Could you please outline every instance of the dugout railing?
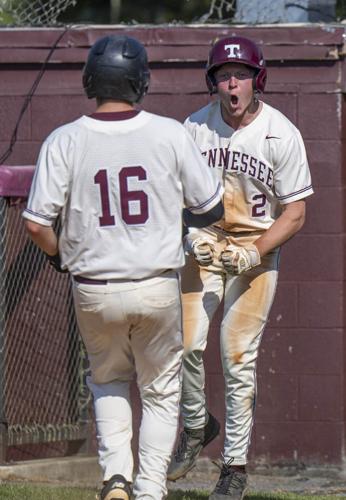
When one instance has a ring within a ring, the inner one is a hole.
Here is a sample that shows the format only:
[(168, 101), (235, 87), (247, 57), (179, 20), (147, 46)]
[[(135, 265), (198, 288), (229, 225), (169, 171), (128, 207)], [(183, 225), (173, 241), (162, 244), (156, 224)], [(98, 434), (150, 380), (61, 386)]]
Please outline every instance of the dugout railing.
[(21, 215), (25, 206), (34, 170), (33, 166), (0, 166), (0, 462), (5, 463), (8, 447), (13, 446), (64, 441), (79, 443), (76, 449), (83, 450), (90, 436), (90, 421), (89, 410), (90, 396), (85, 381), (87, 365), (84, 349), (79, 336), (72, 304), (69, 274), (59, 274), (50, 267), (44, 255), (28, 238)]

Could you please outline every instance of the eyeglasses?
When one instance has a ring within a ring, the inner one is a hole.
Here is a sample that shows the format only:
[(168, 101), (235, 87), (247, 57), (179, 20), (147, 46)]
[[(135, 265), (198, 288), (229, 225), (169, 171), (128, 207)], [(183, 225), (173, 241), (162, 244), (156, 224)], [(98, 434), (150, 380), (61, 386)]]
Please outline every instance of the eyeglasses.
[(254, 75), (254, 72), (243, 70), (233, 71), (226, 71), (221, 73), (217, 73), (213, 75), (217, 84), (218, 83), (228, 81), (233, 77), (237, 79), (237, 80), (241, 80), (252, 79)]

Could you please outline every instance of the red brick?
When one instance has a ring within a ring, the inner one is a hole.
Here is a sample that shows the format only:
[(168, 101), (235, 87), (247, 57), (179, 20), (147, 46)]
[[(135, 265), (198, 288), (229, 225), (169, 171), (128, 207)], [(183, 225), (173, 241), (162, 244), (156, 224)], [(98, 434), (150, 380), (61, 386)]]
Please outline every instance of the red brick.
[[(17, 141), (10, 156), (8, 158), (4, 163), (7, 165), (35, 165), (36, 163), (41, 145), (41, 142), (29, 142)], [(7, 149), (8, 149), (9, 143), (4, 142), (0, 142), (1, 154), (4, 154)]]
[(297, 420), (298, 412), (298, 377), (284, 374), (276, 374), (265, 373), (267, 375), (259, 374), (257, 378), (258, 384), (258, 392), (255, 417), (256, 422), (267, 422), (288, 421)]
[(315, 375), (303, 375), (299, 377), (299, 421), (343, 421), (343, 415), (342, 382), (341, 376)]
[(328, 375), (336, 375), (341, 376), (344, 370), (343, 365), (343, 329), (280, 329), (277, 328), (273, 329), (268, 329), (265, 333), (260, 348), (258, 367), (259, 374), (305, 374)]
[(161, 95), (159, 94), (148, 94), (141, 105), (141, 108), (151, 112), (177, 119), (179, 121), (183, 122), (186, 118), (189, 115), (210, 102), (210, 98), (207, 92), (199, 94), (189, 95), (188, 98), (182, 94), (178, 95), (166, 94)]
[(279, 282), (275, 297), (271, 311), (267, 325), (267, 327), (281, 327), (294, 326), (298, 324), (298, 285), (294, 283), (286, 283), (279, 281)]
[(327, 71), (321, 70), (321, 65), (317, 64), (315, 65), (301, 66), (291, 65), (287, 67), (280, 65), (270, 67), (270, 84), (281, 82), (286, 85), (291, 83), (304, 84), (310, 84), (311, 82), (328, 83), (330, 82), (335, 83), (338, 78), (338, 72), (339, 68), (337, 64), (330, 66)]
[(318, 282), (310, 283), (299, 283), (299, 300), (298, 311), (299, 325), (304, 327), (333, 328), (342, 327), (344, 323), (343, 314), (343, 309), (344, 305), (343, 298), (343, 282)]
[(280, 280), (297, 282), (306, 281), (339, 281), (341, 277), (341, 270), (343, 267), (344, 257), (344, 253), (342, 236), (338, 234), (327, 235), (312, 235), (298, 234), (285, 244), (282, 249), (280, 267)]
[[(24, 103), (24, 97), (20, 96), (7, 96), (5, 97), (0, 97), (0, 112), (1, 134), (1, 141), (9, 141), (17, 122), (22, 107)], [(30, 104), (29, 107), (24, 114), (21, 120), (17, 136), (17, 140), (30, 140), (31, 131), (30, 122)]]
[(85, 114), (87, 115), (93, 112), (96, 108), (95, 100), (89, 100), (82, 95), (70, 96), (55, 95), (54, 98), (47, 96), (39, 96), (34, 98), (32, 102), (32, 138), (36, 141), (43, 141), (51, 131), (63, 124), (74, 120)]
[(340, 106), (339, 102), (341, 98), (340, 94), (314, 94), (308, 95), (304, 94), (299, 96), (298, 109), (299, 109), (298, 120), (298, 127), (303, 135), (304, 139), (320, 139), (324, 140), (329, 139), (333, 140), (340, 136), (340, 128), (337, 116), (337, 110)]
[(280, 111), (289, 119), (294, 123), (298, 122), (297, 121), (297, 95), (281, 94), (277, 94), (274, 93), (270, 94), (264, 94), (263, 98), (261, 97), (262, 100), (268, 104), (276, 108)]
[[(342, 121), (341, 134), (341, 138), (342, 138), (344, 142), (346, 138), (346, 101), (345, 94), (343, 94), (342, 107)], [(344, 87), (345, 89), (346, 75), (346, 65), (344, 64), (342, 65), (343, 75), (342, 79), (344, 83)]]
[[(152, 70), (149, 90), (149, 94), (181, 94), (181, 89), (184, 88), (184, 94), (197, 93), (208, 95), (208, 92), (205, 79), (205, 71), (203, 66), (197, 67), (186, 66), (178, 69), (175, 67), (163, 65), (161, 63), (159, 67)], [(207, 50), (205, 53), (205, 60), (207, 57)], [(143, 101), (145, 102), (147, 98)]]
[(318, 189), (329, 186), (338, 187), (340, 186), (341, 176), (341, 162), (342, 154), (341, 141), (336, 137), (330, 140), (305, 140), (305, 144), (307, 151), (308, 159), (311, 171), (313, 187)]
[(301, 462), (307, 465), (320, 464), (340, 464), (343, 457), (343, 447), (342, 443), (344, 427), (342, 423), (330, 422), (272, 422), (270, 423), (259, 423), (255, 424), (256, 430), (256, 460), (263, 462), (269, 465), (278, 464), (295, 464)]
[(307, 199), (306, 210), (306, 221), (300, 234), (317, 233), (323, 234), (334, 233), (343, 233), (343, 207), (344, 189), (341, 187), (327, 187), (323, 188), (316, 186), (314, 195)]

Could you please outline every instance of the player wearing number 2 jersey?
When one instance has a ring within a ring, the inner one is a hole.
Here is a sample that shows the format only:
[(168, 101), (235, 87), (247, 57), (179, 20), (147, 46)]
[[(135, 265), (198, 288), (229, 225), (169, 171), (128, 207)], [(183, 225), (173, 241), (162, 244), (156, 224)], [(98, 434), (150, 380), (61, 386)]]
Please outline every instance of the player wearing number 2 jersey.
[(204, 390), (204, 372), (202, 356), (206, 346), (209, 325), (223, 298), (224, 304), (220, 343), (226, 395), (225, 440), (220, 478), (210, 497), (211, 500), (241, 500), (245, 495), (247, 483), (246, 463), (254, 412), (256, 381), (256, 362), (261, 338), (275, 293), (278, 273), (279, 247), (303, 226), (305, 211), (305, 198), (312, 194), (310, 174), (302, 138), (295, 126), (277, 110), (259, 100), (258, 93), (264, 90), (266, 78), (265, 64), (261, 51), (252, 41), (242, 37), (228, 37), (217, 41), (211, 50), (206, 73), (207, 83), (210, 93), (218, 93), (218, 99), (190, 116), (184, 123), (207, 160), (211, 171), (223, 183), (225, 212), (223, 219), (206, 229), (190, 230), (185, 242), (191, 255), (182, 277), (184, 336), (185, 351), (183, 369), (182, 412), (185, 426), (169, 468), (168, 479), (176, 480), (193, 467), (202, 448), (218, 435), (219, 429), (218, 421), (207, 411)]
[[(133, 109), (147, 91), (149, 80), (147, 58), (144, 48), (137, 40), (124, 36), (108, 36), (97, 41), (91, 49), (83, 74), (83, 83), (88, 97), (97, 99), (97, 113), (81, 118), (54, 131), (43, 143), (24, 217), (30, 236), (46, 253), (57, 270), (68, 270), (72, 276), (74, 304), (80, 331), (87, 349), (91, 372), (88, 383), (93, 393), (100, 461), (105, 476), (100, 500), (129, 499), (132, 494), (138, 499), (159, 500), (166, 495), (166, 473), (176, 434), (180, 392), (182, 351), (180, 288), (176, 271), (185, 263), (181, 240), (183, 206), (188, 207), (190, 216), (201, 226), (217, 221), (223, 212), (219, 182), (211, 173), (188, 132), (177, 121)], [(129, 383), (136, 373), (142, 404), (142, 418), (139, 441), (139, 469), (132, 492), (133, 459), (131, 450), (132, 424)], [(61, 231), (58, 241), (51, 224), (61, 215)]]

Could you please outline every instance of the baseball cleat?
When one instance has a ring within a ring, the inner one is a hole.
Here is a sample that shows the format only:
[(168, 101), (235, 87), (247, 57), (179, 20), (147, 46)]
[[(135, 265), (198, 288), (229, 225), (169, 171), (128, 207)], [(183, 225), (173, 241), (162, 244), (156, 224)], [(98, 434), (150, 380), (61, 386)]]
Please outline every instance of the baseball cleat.
[(231, 465), (232, 459), (226, 463), (222, 464), (220, 476), (215, 488), (209, 497), (209, 500), (243, 500), (245, 496), (247, 489), (247, 472), (241, 472)]
[(180, 435), (178, 445), (169, 465), (167, 475), (168, 480), (174, 481), (185, 476), (196, 464), (197, 459), (202, 449), (209, 444), (212, 440), (216, 438), (220, 431), (220, 424), (209, 412), (209, 418), (207, 423), (203, 428), (195, 429), (189, 429), (185, 428)]
[(131, 494), (131, 483), (126, 480), (122, 475), (113, 475), (109, 480), (105, 482), (100, 494), (100, 500), (130, 500)]

